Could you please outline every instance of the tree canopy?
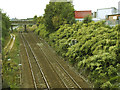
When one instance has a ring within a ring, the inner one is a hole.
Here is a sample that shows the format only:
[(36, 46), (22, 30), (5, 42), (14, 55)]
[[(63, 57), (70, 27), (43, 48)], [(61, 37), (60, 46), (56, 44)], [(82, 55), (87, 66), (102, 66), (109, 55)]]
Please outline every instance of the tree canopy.
[(84, 17), (83, 23), (87, 23), (87, 24), (91, 22), (92, 22), (92, 16), (88, 15), (89, 16)]
[(9, 34), (9, 29), (11, 24), (10, 23), (9, 17), (5, 14), (7, 13), (2, 13), (2, 45), (4, 45), (4, 41), (5, 37)]
[(49, 30), (51, 32), (55, 31), (61, 26), (59, 25), (67, 24), (65, 23), (70, 24), (71, 24), (75, 22), (74, 15), (74, 9), (73, 5), (69, 2), (50, 2), (46, 7), (44, 17), (45, 21), (45, 25), (48, 31)]

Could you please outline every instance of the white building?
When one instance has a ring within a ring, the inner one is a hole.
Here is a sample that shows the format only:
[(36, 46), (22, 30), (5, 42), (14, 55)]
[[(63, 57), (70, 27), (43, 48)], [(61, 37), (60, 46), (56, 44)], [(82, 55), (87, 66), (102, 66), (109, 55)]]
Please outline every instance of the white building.
[(118, 3), (118, 14), (120, 14), (120, 0)]
[(107, 18), (107, 15), (111, 15), (116, 13), (117, 11), (118, 10), (114, 7), (109, 8), (97, 9), (97, 18), (99, 19), (103, 19), (103, 20)]

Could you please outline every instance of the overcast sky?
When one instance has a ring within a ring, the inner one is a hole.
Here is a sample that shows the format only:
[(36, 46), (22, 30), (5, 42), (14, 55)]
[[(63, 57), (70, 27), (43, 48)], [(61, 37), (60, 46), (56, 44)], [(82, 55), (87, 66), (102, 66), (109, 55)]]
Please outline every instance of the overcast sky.
[[(21, 19), (26, 18), (30, 18), (34, 17), (34, 15), (40, 16), (44, 14), (44, 9), (46, 8), (46, 4), (48, 4), (50, 0), (0, 0), (0, 8), (4, 10), (10, 18), (16, 18), (14, 17)], [(114, 7), (118, 8), (118, 3), (120, 0), (73, 0), (73, 3), (75, 10), (92, 10), (92, 12), (97, 11), (97, 9), (103, 8), (107, 8)]]

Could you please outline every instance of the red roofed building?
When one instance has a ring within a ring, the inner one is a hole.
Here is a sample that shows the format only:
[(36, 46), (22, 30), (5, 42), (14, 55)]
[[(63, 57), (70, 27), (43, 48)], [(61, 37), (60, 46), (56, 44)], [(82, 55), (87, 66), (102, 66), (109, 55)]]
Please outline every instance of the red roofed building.
[(85, 11), (74, 11), (75, 15), (75, 19), (81, 19), (89, 15), (91, 16), (92, 14), (91, 10), (87, 10)]

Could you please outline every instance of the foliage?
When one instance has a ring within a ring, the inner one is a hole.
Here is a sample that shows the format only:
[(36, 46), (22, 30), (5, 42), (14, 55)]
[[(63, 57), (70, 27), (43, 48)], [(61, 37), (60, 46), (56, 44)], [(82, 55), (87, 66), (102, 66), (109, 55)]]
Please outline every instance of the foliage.
[(20, 79), (20, 78), (19, 74), (20, 76), (19, 66), (20, 60), (19, 62), (20, 58), (19, 53), (20, 48), (19, 45), (19, 39), (18, 32), (17, 34), (14, 30), (13, 32), (16, 37), (14, 44), (13, 48), (14, 46), (14, 48), (11, 49), (10, 53), (7, 54), (5, 58), (5, 55), (3, 55), (4, 59), (3, 57), (2, 66), (2, 70), (3, 78), (2, 76), (3, 80), (3, 88), (9, 88), (7, 87), (14, 88), (19, 88), (20, 86), (20, 81), (19, 83)]
[(39, 24), (44, 24), (45, 21), (44, 20), (43, 16), (39, 16), (37, 19), (37, 26), (39, 26)]
[[(31, 31), (35, 31), (37, 29), (37, 25), (33, 25), (30, 27), (29, 25), (29, 30)], [(18, 27), (18, 29), (19, 29), (19, 28)], [(24, 29), (23, 28), (23, 30), (24, 30)]]
[(36, 14), (33, 18), (34, 23), (37, 23), (37, 16)]
[[(119, 46), (120, 44), (118, 36), (119, 32), (119, 27), (117, 26), (112, 28), (108, 26), (104, 25), (105, 21), (93, 22), (92, 20), (92, 22), (85, 24), (87, 23), (77, 22), (77, 23), (72, 25), (68, 24), (62, 25), (60, 27), (56, 32), (50, 34), (49, 37), (49, 44), (53, 47), (55, 48), (56, 52), (68, 60), (69, 60), (70, 63), (74, 65), (79, 65), (77, 66), (79, 70), (84, 70), (88, 73), (88, 77), (90, 81), (92, 81), (97, 88), (117, 88), (120, 86), (119, 84), (120, 82), (119, 77), (120, 79), (120, 74), (118, 73), (120, 68), (118, 68), (120, 64), (119, 60), (120, 56), (120, 48)], [(74, 41), (75, 43), (72, 42)]]
[(44, 17), (45, 21), (45, 25), (48, 31), (49, 29), (49, 32), (53, 32), (59, 28), (61, 24), (62, 25), (66, 23), (73, 24), (71, 23), (75, 22), (74, 16), (74, 12), (73, 14), (74, 10), (73, 5), (69, 2), (49, 2), (49, 3), (46, 7)]
[(45, 30), (47, 29), (46, 28), (44, 24), (39, 24), (39, 26), (35, 31), (35, 33), (39, 35), (44, 38), (48, 36), (49, 32)]
[[(9, 54), (9, 55), (5, 57), (4, 52), (5, 54), (4, 48), (2, 51), (2, 65), (3, 63), (2, 67), (2, 71), (3, 77), (2, 76), (3, 82), (3, 87), (1, 88), (6, 88), (10, 87), (13, 88), (17, 88), (19, 84), (19, 70), (17, 61), (18, 63), (18, 55), (17, 57), (19, 50), (18, 52), (19, 48), (18, 42), (17, 40), (17, 43), (15, 39), (15, 45), (13, 50), (11, 50), (11, 54)], [(2, 13), (2, 45), (3, 49), (5, 45), (6, 44), (9, 37), (10, 31), (9, 33), (10, 25), (11, 25), (9, 17), (5, 14), (7, 13)], [(9, 62), (9, 59), (13, 59), (11, 60)], [(18, 40), (17, 38), (16, 39)]]
[(2, 46), (4, 46), (4, 42), (5, 38), (9, 35), (9, 30), (11, 23), (10, 25), (9, 17), (5, 14), (7, 13), (2, 13)]
[(87, 23), (87, 24), (91, 22), (92, 22), (92, 16), (89, 15), (85, 17), (83, 21), (83, 23)]
[(44, 24), (44, 20), (43, 16), (39, 16), (38, 18), (36, 14), (33, 19), (37, 26), (39, 26), (39, 24)]

